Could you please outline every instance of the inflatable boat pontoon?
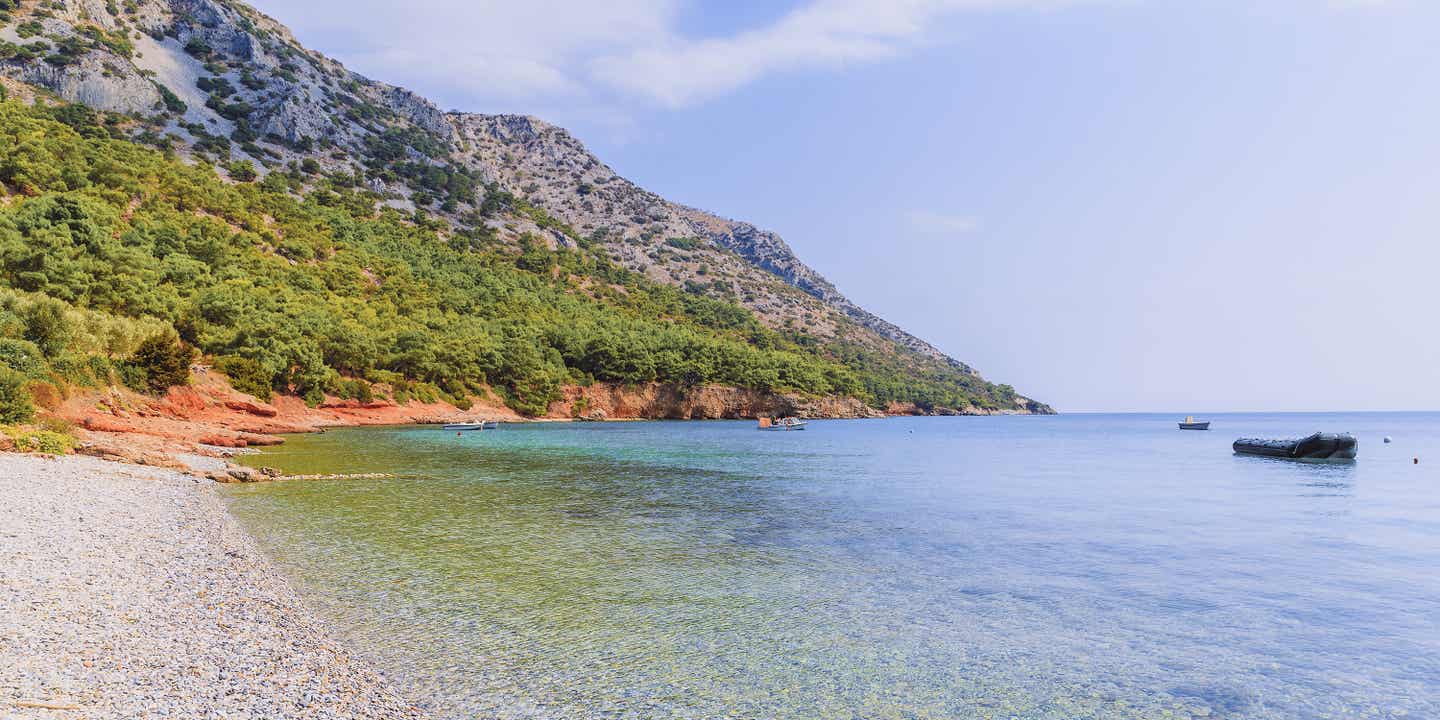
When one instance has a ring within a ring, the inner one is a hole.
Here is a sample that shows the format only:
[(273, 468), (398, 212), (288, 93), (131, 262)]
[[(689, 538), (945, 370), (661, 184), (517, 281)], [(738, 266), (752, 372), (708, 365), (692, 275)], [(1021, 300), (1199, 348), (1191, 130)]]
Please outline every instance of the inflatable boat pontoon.
[(1242, 438), (1235, 441), (1232, 447), (1234, 453), (1302, 460), (1352, 460), (1356, 457), (1358, 449), (1358, 440), (1348, 433), (1340, 434), (1318, 432), (1303, 438), (1280, 439)]

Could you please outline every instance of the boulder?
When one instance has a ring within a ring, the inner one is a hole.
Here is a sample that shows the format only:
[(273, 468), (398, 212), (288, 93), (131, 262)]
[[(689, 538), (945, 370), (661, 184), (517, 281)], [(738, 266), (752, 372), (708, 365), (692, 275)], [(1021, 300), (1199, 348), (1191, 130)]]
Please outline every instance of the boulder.
[(226, 408), (239, 412), (244, 412), (256, 416), (270, 418), (276, 417), (279, 414), (277, 409), (269, 405), (251, 401), (238, 399), (231, 399), (224, 402)]
[(257, 482), (258, 475), (255, 471), (248, 468), (238, 466), (234, 466), (226, 469), (226, 474), (233, 482), (248, 483)]
[(235, 435), (215, 434), (212, 433), (198, 437), (195, 441), (201, 444), (225, 448), (243, 448), (248, 446), (248, 443), (240, 437)]
[(276, 436), (251, 433), (246, 432), (240, 434), (240, 440), (247, 444), (242, 447), (255, 447), (276, 446), (284, 443), (284, 439)]

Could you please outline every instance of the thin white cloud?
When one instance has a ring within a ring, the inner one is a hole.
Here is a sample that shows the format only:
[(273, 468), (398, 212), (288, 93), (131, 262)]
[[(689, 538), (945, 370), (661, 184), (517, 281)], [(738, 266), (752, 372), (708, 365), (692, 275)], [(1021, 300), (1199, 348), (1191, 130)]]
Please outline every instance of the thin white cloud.
[(258, 8), (294, 29), (303, 42), (345, 61), (348, 66), (373, 78), (439, 94), (502, 103), (550, 98), (573, 98), (587, 93), (589, 80), (579, 71), (596, 55), (628, 52), (638, 42), (672, 34), (682, 0), (607, 0), (601, 3), (578, 0), (417, 0), (402, 3), (389, 0), (248, 0)]
[(905, 217), (906, 224), (912, 229), (923, 233), (941, 235), (957, 235), (970, 233), (980, 229), (980, 221), (973, 216), (939, 213), (931, 211), (917, 211), (908, 212)]
[(413, 0), (404, 4), (382, 0), (251, 0), (257, 7), (296, 29), (298, 34), (368, 75), (439, 95), (494, 103), (622, 96), (671, 107), (691, 105), (721, 96), (774, 73), (827, 69), (896, 56), (937, 35), (937, 22), (952, 14), (999, 9), (1051, 6), (1076, 0), (803, 0), (774, 23), (725, 36), (695, 39), (679, 31), (681, 8), (694, 0), (526, 0)]
[(596, 78), (619, 89), (673, 107), (689, 105), (728, 93), (771, 73), (834, 67), (892, 57), (922, 42), (943, 16), (959, 12), (1057, 4), (1054, 0), (812, 0), (770, 25), (725, 37), (694, 41), (675, 35), (662, 36), (624, 53), (599, 57), (590, 65)]

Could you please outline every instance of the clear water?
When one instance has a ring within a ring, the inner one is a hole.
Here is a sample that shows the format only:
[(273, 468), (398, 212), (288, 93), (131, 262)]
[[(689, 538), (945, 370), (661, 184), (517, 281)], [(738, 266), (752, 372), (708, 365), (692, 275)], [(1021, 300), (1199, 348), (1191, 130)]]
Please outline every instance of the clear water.
[[(443, 718), (1360, 718), (1440, 718), (1440, 413), (1348, 415), (1221, 415), (1210, 433), (1178, 431), (1171, 416), (1083, 415), (1048, 418), (949, 418), (818, 422), (802, 433), (758, 433), (750, 423), (711, 422), (512, 426), (462, 437), (428, 428), (356, 429), (300, 438), (253, 460), (295, 472), (392, 472), (394, 480), (294, 481), (232, 489), (232, 507), (338, 631)], [(1301, 435), (1318, 429), (1354, 431), (1361, 441), (1359, 462), (1345, 466), (1232, 456), (1228, 445), (1237, 435)]]

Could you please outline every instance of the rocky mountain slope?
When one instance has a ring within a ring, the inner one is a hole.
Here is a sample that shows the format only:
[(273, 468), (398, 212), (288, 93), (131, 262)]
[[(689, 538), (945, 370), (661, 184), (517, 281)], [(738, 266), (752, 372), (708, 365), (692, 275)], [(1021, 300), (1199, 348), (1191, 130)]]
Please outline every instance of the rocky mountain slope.
[(213, 165), (236, 181), (247, 182), (273, 174), (346, 182), (372, 191), (379, 202), (428, 221), (442, 220), (450, 237), (479, 245), (524, 246), (542, 241), (547, 247), (596, 249), (621, 266), (693, 293), (728, 300), (749, 309), (766, 325), (847, 361), (880, 364), (900, 374), (940, 377), (974, 397), (988, 398), (990, 407), (937, 408), (922, 400), (913, 404), (924, 411), (1050, 412), (1048, 407), (987, 382), (967, 366), (858, 306), (796, 257), (779, 236), (750, 225), (668, 201), (619, 176), (564, 130), (531, 117), (445, 112), (412, 92), (353, 74), (337, 62), (303, 48), (283, 25), (236, 0), (0, 0), (0, 74), (10, 95), (52, 97), (110, 113), (111, 131)]

